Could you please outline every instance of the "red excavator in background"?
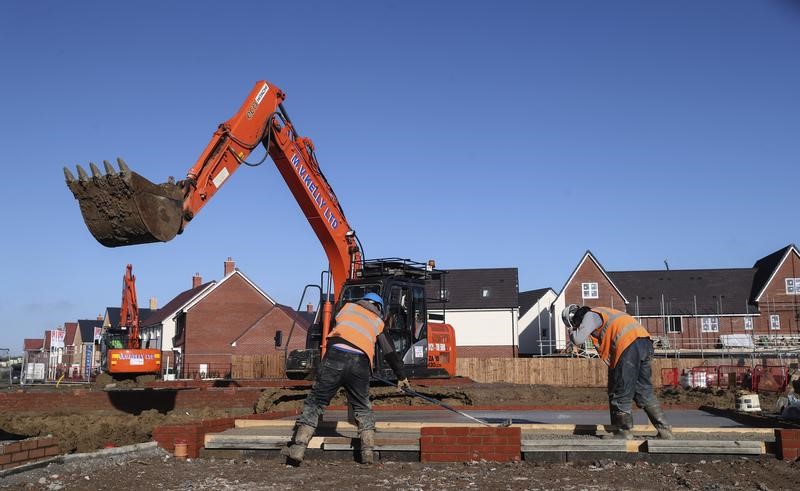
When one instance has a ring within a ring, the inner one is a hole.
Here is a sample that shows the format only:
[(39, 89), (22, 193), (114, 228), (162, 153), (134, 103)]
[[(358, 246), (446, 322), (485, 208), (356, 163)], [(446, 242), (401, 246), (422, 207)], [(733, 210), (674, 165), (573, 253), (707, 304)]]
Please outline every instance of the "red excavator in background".
[[(77, 167), (78, 179), (65, 167), (64, 172), (68, 186), (79, 203), (84, 220), (93, 236), (103, 245), (112, 247), (171, 240), (178, 235), (241, 165), (258, 166), (270, 155), (326, 252), (329, 263), (329, 274), (322, 274), (320, 284), (320, 306), (316, 320), (307, 333), (306, 349), (293, 351), (286, 360), (287, 375), (293, 378), (309, 378), (325, 349), (324, 342), (336, 312), (345, 302), (363, 297), (366, 293), (373, 292), (383, 297), (389, 315), (387, 330), (406, 366), (406, 372), (412, 377), (446, 377), (455, 375), (455, 335), (452, 326), (444, 323), (444, 313), (430, 319), (443, 322), (429, 322), (427, 303), (440, 303), (444, 312), (443, 298), (425, 298), (426, 281), (439, 281), (436, 293), (444, 291), (445, 271), (435, 269), (433, 261), (421, 263), (395, 258), (368, 260), (362, 258), (363, 250), (354, 230), (348, 224), (335, 193), (320, 169), (311, 140), (298, 134), (284, 107), (285, 93), (277, 87), (265, 81), (258, 81), (236, 115), (219, 126), (203, 153), (183, 181), (155, 184), (129, 169), (122, 159), (118, 159), (119, 172), (106, 160), (104, 175), (94, 163), (90, 163), (91, 178), (81, 166)], [(258, 162), (245, 161), (260, 143), (267, 151)], [(374, 368), (385, 374), (391, 373), (378, 352)]]
[(139, 312), (135, 284), (135, 277), (132, 273), (132, 265), (128, 264), (123, 280), (122, 298), (119, 323), (117, 327), (111, 327), (104, 332), (101, 339), (101, 365), (104, 371), (114, 378), (125, 378), (143, 375), (159, 375), (161, 368), (161, 349), (142, 349), (139, 334)]

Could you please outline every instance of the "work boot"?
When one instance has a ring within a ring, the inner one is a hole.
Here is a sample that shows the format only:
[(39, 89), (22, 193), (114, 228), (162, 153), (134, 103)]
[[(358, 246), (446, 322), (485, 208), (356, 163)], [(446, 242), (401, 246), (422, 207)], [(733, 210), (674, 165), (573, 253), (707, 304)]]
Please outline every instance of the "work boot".
[(671, 427), (667, 421), (660, 405), (654, 405), (650, 406), (646, 406), (644, 409), (650, 421), (657, 430), (659, 439), (670, 440), (674, 438), (671, 431)]
[(632, 414), (623, 412), (618, 412), (614, 411), (611, 416), (611, 423), (615, 428), (612, 434), (608, 438), (617, 439), (621, 439), (628, 440), (633, 439), (633, 435), (632, 431), (633, 427), (633, 419)]
[(300, 463), (303, 461), (305, 451), (311, 438), (314, 434), (315, 428), (302, 424), (298, 424), (292, 439), (288, 445), (281, 450), (281, 454), (291, 460)]
[(374, 444), (375, 430), (363, 430), (360, 434), (361, 463), (366, 464), (374, 464)]

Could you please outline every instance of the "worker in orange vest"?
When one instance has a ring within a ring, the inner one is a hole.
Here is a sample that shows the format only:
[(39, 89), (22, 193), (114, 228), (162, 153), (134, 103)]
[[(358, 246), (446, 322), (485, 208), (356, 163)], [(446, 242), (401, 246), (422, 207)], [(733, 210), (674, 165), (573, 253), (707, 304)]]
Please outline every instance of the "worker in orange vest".
[(570, 336), (573, 345), (581, 345), (590, 337), (600, 357), (608, 366), (608, 392), (611, 423), (615, 427), (614, 438), (631, 439), (633, 426), (632, 401), (644, 410), (661, 439), (673, 439), (671, 427), (668, 423), (653, 390), (652, 381), (651, 361), (654, 353), (652, 341), (647, 330), (633, 317), (622, 311), (604, 307), (589, 307), (570, 304), (562, 312), (562, 320), (571, 329)]
[(380, 345), (383, 356), (396, 375), (399, 390), (410, 389), (410, 384), (404, 374), (402, 361), (384, 332), (383, 301), (377, 293), (368, 293), (356, 302), (346, 303), (337, 314), (335, 326), (326, 338), (326, 353), (322, 360), (310, 393), (306, 398), (303, 409), (297, 420), (292, 440), (281, 452), (293, 465), (302, 462), (309, 441), (313, 435), (320, 416), (340, 387), (344, 386), (349, 404), (353, 409), (360, 439), (361, 463), (374, 464), (374, 446), (375, 422), (369, 399), (369, 386), (376, 342)]

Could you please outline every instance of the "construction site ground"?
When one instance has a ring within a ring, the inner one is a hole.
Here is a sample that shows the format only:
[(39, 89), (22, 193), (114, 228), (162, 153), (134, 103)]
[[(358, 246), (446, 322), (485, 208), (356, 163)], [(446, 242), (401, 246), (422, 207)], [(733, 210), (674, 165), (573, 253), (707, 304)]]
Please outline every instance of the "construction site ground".
[[(120, 446), (149, 441), (153, 428), (159, 425), (183, 423), (203, 419), (296, 409), (300, 409), (310, 387), (301, 385), (292, 387), (264, 387), (252, 407), (183, 408), (165, 412), (161, 409), (144, 409), (137, 413), (121, 411), (73, 411), (58, 407), (42, 407), (32, 411), (14, 413), (6, 411), (0, 412), (0, 440), (3, 434), (28, 437), (51, 434), (59, 439), (63, 453), (86, 452), (103, 448), (110, 444)], [(525, 386), (510, 384), (483, 384), (468, 382), (458, 385), (414, 385), (420, 393), (434, 397), (449, 405), (459, 407), (472, 407), (476, 410), (523, 407), (527, 410), (541, 408), (553, 416), (560, 410), (598, 410), (596, 424), (607, 424), (607, 395), (604, 388), (575, 388), (548, 386)], [(688, 409), (704, 406), (727, 409), (735, 408), (735, 394), (725, 390), (695, 389), (662, 389), (656, 392), (665, 407), (675, 406)], [(391, 387), (372, 387), (371, 394), (373, 406), (404, 406), (435, 409), (429, 402), (401, 394)], [(761, 406), (766, 410), (774, 407), (777, 396), (773, 394), (761, 394)], [(38, 387), (29, 390), (34, 392), (62, 390), (76, 392), (75, 388)], [(341, 391), (330, 405), (343, 407), (347, 402)], [(152, 391), (133, 392), (140, 399), (146, 399)], [(424, 418), (424, 413), (414, 413), (410, 418)], [(444, 412), (431, 413), (437, 417), (446, 417)], [(378, 410), (376, 418), (380, 421), (382, 411)], [(147, 408), (146, 402), (136, 408)]]
[[(299, 469), (287, 467), (274, 451), (252, 456), (219, 457), (207, 454), (199, 459), (177, 460), (163, 449), (156, 449), (114, 457), (87, 458), (40, 467), (0, 478), (0, 488), (51, 489), (141, 489), (143, 482), (156, 489), (352, 489), (538, 489), (796, 489), (800, 480), (800, 463), (780, 461), (773, 456), (713, 458), (696, 457), (691, 463), (658, 463), (654, 461), (619, 461), (601, 458), (585, 463), (548, 463), (527, 461), (505, 464), (478, 462), (459, 464), (432, 464), (386, 460), (370, 468), (346, 459), (311, 458)], [(307, 384), (288, 387), (247, 387), (256, 392), (251, 406), (182, 408), (169, 411), (153, 408), (134, 411), (71, 411), (56, 407), (41, 407), (34, 411), (0, 414), (0, 439), (52, 434), (59, 439), (62, 453), (94, 452), (112, 445), (117, 447), (150, 441), (154, 426), (228, 416), (299, 409), (308, 391)], [(420, 382), (415, 389), (492, 423), (510, 417), (523, 423), (565, 422), (575, 424), (608, 424), (607, 396), (604, 388), (576, 388), (459, 382), (453, 386)], [(741, 424), (709, 412), (707, 408), (734, 409), (735, 393), (724, 390), (692, 389), (661, 389), (656, 392), (676, 425), (733, 428)], [(372, 387), (371, 393), (377, 421), (467, 421), (460, 416), (431, 406), (429, 402), (400, 394), (391, 387)], [(772, 410), (778, 395), (766, 393), (760, 395), (762, 408)], [(328, 411), (325, 419), (343, 421), (347, 415), (341, 408)], [(340, 393), (331, 404), (340, 408), (346, 404)], [(155, 391), (140, 390), (136, 397), (146, 398)], [(37, 387), (33, 391), (53, 391), (65, 388)], [(637, 424), (644, 423), (643, 414), (637, 413)], [(68, 388), (77, 395), (81, 389)], [(190, 388), (184, 390), (215, 390)]]

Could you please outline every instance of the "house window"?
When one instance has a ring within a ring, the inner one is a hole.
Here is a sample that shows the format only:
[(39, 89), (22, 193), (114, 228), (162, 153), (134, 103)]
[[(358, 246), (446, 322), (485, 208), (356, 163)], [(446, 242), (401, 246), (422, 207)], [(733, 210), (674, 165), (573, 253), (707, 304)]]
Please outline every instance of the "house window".
[(701, 317), (701, 328), (702, 332), (718, 332), (719, 328), (718, 317)]
[(800, 278), (786, 278), (785, 280), (786, 290), (786, 294), (800, 295)]
[(668, 317), (667, 320), (667, 333), (678, 334), (682, 332), (682, 319), (679, 317)]
[(595, 281), (591, 283), (582, 283), (582, 299), (598, 299), (598, 285)]
[(771, 315), (770, 316), (770, 330), (780, 330), (781, 326), (780, 325), (780, 316), (775, 314)]
[(753, 330), (753, 318), (749, 316), (747, 316), (743, 318), (744, 322), (744, 330)]
[(486, 287), (485, 287), (481, 289), (481, 298), (485, 299), (490, 297), (491, 292), (490, 288)]

